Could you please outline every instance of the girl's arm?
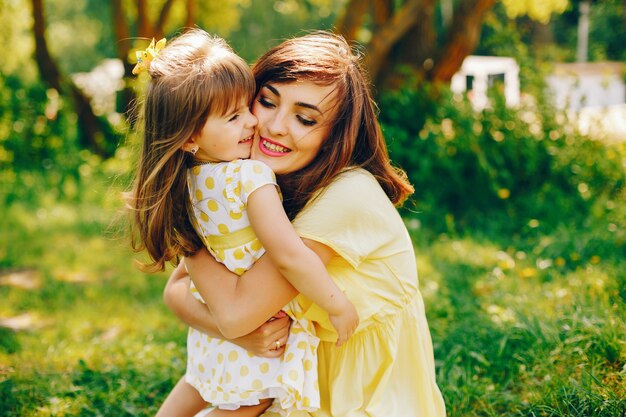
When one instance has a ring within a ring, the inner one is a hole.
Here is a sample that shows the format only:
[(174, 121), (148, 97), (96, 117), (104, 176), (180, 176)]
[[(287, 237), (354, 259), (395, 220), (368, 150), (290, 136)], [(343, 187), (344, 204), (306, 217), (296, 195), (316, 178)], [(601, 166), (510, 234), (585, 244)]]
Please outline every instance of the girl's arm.
[(355, 309), (346, 296), (337, 286), (328, 274), (324, 264), (312, 249), (306, 246), (294, 229), (285, 213), (276, 188), (271, 184), (260, 187), (248, 196), (248, 216), (251, 224), (257, 236), (280, 273), (301, 293), (329, 313), (330, 319), (338, 334), (338, 344), (342, 344), (354, 331), (358, 324), (358, 316)]
[[(215, 320), (206, 305), (200, 302), (192, 296), (189, 290), (190, 278), (182, 263), (172, 272), (164, 289), (164, 302), (177, 317), (187, 324), (213, 337), (225, 339), (219, 330)], [(259, 327), (246, 335), (229, 340), (258, 356), (271, 357), (278, 357), (282, 355), (289, 332), (290, 320), (287, 316), (264, 323)], [(276, 351), (275, 346), (275, 341), (280, 341), (282, 347)]]

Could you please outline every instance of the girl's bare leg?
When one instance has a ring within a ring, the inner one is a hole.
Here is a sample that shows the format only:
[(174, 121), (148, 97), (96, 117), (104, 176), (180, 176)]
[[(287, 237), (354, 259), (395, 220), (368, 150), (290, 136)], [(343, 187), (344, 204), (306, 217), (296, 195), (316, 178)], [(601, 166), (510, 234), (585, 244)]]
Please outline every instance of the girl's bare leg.
[[(196, 389), (185, 382), (183, 376), (168, 395), (158, 411), (155, 417), (177, 417), (194, 416), (208, 406)], [(241, 407), (236, 410), (226, 410), (214, 409), (206, 415), (209, 417), (258, 417), (272, 404), (272, 399), (261, 400), (259, 405)]]
[(155, 417), (183, 417), (187, 416), (192, 417), (206, 407), (207, 404), (195, 388), (186, 383), (183, 376), (168, 395), (163, 404), (162, 404)]
[(261, 400), (260, 404), (252, 406), (243, 406), (236, 410), (226, 410), (216, 409), (210, 412), (206, 417), (257, 417), (261, 415), (271, 404), (273, 400), (271, 399), (264, 399), (266, 400)]

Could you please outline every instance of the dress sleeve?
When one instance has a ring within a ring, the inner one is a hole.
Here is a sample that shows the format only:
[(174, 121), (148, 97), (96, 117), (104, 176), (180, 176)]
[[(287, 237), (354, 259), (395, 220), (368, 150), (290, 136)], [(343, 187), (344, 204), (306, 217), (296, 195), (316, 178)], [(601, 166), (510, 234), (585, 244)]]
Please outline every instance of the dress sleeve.
[(394, 239), (395, 229), (389, 225), (389, 217), (398, 215), (397, 211), (374, 177), (367, 171), (359, 169), (342, 173), (313, 199), (294, 220), (294, 226), (301, 237), (313, 240), (328, 246), (355, 268), (366, 258), (374, 256)]
[(274, 172), (265, 164), (259, 161), (251, 160), (238, 160), (228, 164), (226, 176), (226, 196), (228, 201), (233, 205), (241, 211), (246, 206), (249, 195), (261, 187), (265, 185), (271, 184), (277, 187), (277, 184)]

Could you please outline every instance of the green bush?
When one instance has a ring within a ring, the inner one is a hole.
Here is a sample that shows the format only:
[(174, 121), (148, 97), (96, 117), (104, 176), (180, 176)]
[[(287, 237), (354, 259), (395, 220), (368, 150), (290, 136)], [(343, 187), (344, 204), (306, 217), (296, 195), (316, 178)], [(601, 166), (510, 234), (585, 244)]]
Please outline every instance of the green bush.
[(19, 77), (11, 75), (5, 76), (0, 74), (0, 182), (6, 185), (3, 197), (8, 201), (30, 199), (44, 191), (55, 190), (61, 195), (67, 193), (70, 182), (74, 184), (78, 181), (80, 165), (91, 156), (80, 150), (77, 139), (76, 116), (65, 108), (66, 104), (54, 89), (47, 89), (42, 83), (26, 84)]
[(595, 207), (597, 217), (607, 212), (597, 204), (599, 200), (609, 202), (623, 197), (625, 173), (622, 163), (623, 153), (619, 148), (586, 138), (569, 129), (567, 120), (553, 109), (540, 103), (516, 108), (506, 108), (502, 94), (491, 95), (491, 106), (481, 112), (474, 111), (466, 99), (454, 95), (448, 90), (424, 86), (418, 89), (404, 89), (384, 95), (381, 99), (381, 122), (388, 141), (392, 160), (404, 168), (415, 188), (414, 207), (407, 205), (412, 214), (434, 230), (441, 232), (461, 232), (470, 228), (488, 231), (496, 227), (500, 233), (525, 233), (541, 224), (543, 232), (556, 229), (560, 225), (578, 225), (587, 220)]

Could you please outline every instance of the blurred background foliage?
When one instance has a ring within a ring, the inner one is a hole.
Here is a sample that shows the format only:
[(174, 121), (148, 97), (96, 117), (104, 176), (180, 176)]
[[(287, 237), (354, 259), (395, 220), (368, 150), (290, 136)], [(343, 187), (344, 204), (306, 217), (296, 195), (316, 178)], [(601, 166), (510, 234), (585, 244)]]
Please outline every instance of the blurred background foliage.
[[(358, 44), (371, 77), (392, 159), (406, 170), (417, 192), (401, 211), (417, 248), (421, 282), (434, 340), (439, 379), (451, 416), (539, 415), (544, 416), (617, 416), (626, 413), (626, 347), (622, 336), (626, 330), (626, 143), (579, 133), (570, 113), (554, 108), (545, 92), (545, 76), (555, 61), (575, 61), (580, 0), (228, 0), (217, 2), (186, 0), (0, 0), (0, 180), (0, 409), (0, 415), (151, 415), (177, 378), (184, 358), (184, 328), (166, 311), (160, 299), (163, 279), (148, 278), (134, 269), (123, 226), (120, 192), (129, 185), (138, 141), (127, 111), (142, 90), (143, 79), (130, 76), (135, 49), (147, 46), (150, 37), (170, 36), (194, 25), (223, 36), (249, 63), (280, 40), (316, 29), (332, 29)], [(499, 83), (490, 89), (490, 105), (480, 112), (473, 109), (467, 96), (452, 94), (448, 83), (466, 55), (471, 54), (513, 56), (520, 66), (522, 104), (507, 108)], [(626, 61), (626, 7), (623, 0), (590, 0), (589, 59)]]
[[(48, 188), (63, 194), (72, 189), (70, 183), (80, 181), (79, 168), (93, 158), (108, 159), (132, 136), (126, 113), (141, 84), (130, 72), (135, 48), (145, 48), (146, 39), (155, 36), (171, 36), (185, 27), (196, 25), (225, 37), (242, 56), (251, 62), (269, 47), (285, 38), (314, 29), (335, 29), (360, 44), (380, 98), (386, 93), (422, 94), (422, 99), (436, 104), (438, 94), (468, 53), (512, 56), (520, 63), (522, 89), (543, 100), (543, 72), (536, 70), (549, 59), (573, 60), (578, 3), (562, 0), (517, 2), (488, 0), (430, 0), (384, 1), (346, 0), (339, 2), (324, 0), (236, 0), (213, 2), (170, 0), (114, 1), (4, 0), (0, 14), (0, 38), (7, 57), (0, 61), (0, 176), (5, 184), (13, 184), (23, 171), (33, 175), (42, 173)], [(593, 1), (590, 41), (591, 59), (624, 59), (624, 7), (620, 0)], [(425, 123), (436, 106), (423, 104), (417, 123)], [(11, 185), (4, 196), (27, 192)], [(474, 119), (472, 111), (455, 116)], [(436, 89), (421, 87), (429, 84), (438, 85)], [(419, 132), (423, 126), (415, 125), (412, 130)]]

